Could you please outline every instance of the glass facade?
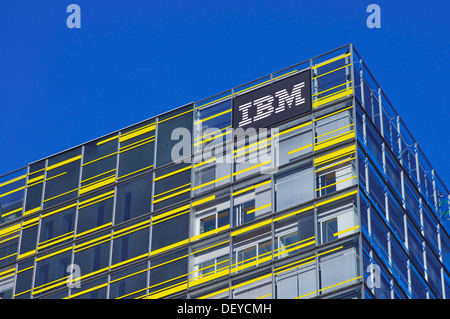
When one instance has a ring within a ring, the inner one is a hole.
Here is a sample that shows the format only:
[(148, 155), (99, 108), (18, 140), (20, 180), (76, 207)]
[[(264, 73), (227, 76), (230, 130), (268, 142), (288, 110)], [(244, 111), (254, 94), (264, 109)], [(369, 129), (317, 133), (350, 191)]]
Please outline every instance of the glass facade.
[[(261, 299), (354, 298), (450, 298), (449, 264), (450, 256), (449, 192), (354, 48), (350, 44), (204, 100), (183, 106), (137, 124), (36, 162), (0, 178), (0, 298), (132, 298), (143, 299), (166, 298), (257, 298)], [(307, 70), (311, 70), (312, 110), (280, 123), (274, 123), (266, 136), (255, 133), (239, 138), (232, 131), (233, 98)]]

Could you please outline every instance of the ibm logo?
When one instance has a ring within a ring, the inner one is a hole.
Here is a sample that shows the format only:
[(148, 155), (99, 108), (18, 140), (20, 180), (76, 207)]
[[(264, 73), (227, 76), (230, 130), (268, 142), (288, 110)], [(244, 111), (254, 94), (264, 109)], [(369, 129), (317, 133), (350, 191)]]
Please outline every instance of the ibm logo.
[[(305, 82), (302, 82), (295, 85), (294, 86), (290, 95), (285, 88), (275, 93), (275, 96), (269, 95), (263, 97), (239, 106), (238, 108), (242, 115), (242, 119), (239, 123), (239, 127), (245, 126), (253, 122), (256, 122), (262, 119), (269, 117), (273, 112), (278, 113), (282, 112), (286, 110), (286, 104), (289, 109), (293, 106), (298, 106), (305, 103), (305, 97), (302, 98), (302, 90), (305, 86)], [(256, 115), (252, 118), (249, 117), (249, 110), (252, 106), (256, 107)], [(275, 99), (278, 99), (278, 105), (275, 109), (273, 103)]]
[(311, 88), (310, 69), (247, 93), (236, 97), (233, 102), (233, 128), (252, 128), (256, 129), (263, 128), (267, 128), (279, 122), (283, 121), (311, 110)]

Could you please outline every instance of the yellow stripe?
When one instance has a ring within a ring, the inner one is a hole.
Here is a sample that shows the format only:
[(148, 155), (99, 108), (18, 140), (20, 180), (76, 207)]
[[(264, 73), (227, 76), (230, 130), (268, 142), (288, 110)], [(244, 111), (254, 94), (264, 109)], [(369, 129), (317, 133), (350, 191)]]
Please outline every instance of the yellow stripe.
[(209, 236), (230, 228), (229, 224), (212, 230), (192, 237), (191, 236), (190, 240), (193, 241)]
[(263, 221), (247, 227), (240, 229), (237, 230), (231, 233), (231, 237), (244, 233), (257, 228), (270, 224), (273, 221), (270, 219)]
[(194, 124), (195, 125), (199, 123), (201, 123), (217, 117), (218, 117), (227, 113), (229, 113), (233, 110), (229, 109), (228, 110), (221, 112), (206, 118), (195, 121)]
[(92, 247), (111, 240), (111, 237), (109, 233), (108, 235), (102, 236), (89, 241), (75, 246), (74, 251), (74, 253), (78, 253), (78, 252)]
[(4, 257), (0, 258), (0, 261), (4, 259), (6, 259), (12, 256), (17, 255), (17, 253), (13, 253), (13, 254), (8, 255)]
[(263, 166), (269, 163), (271, 163), (271, 160), (265, 162), (258, 164), (257, 164), (248, 168), (241, 170), (232, 174), (232, 176), (236, 176), (237, 175), (253, 169), (258, 167)]
[(136, 174), (137, 173), (141, 171), (143, 171), (152, 167), (154, 166), (152, 165), (145, 167), (141, 169), (134, 171), (125, 175), (119, 176), (118, 179), (124, 178), (130, 175)]
[(346, 53), (348, 54), (341, 55), (326, 61), (320, 63), (312, 67), (311, 69), (315, 69), (328, 64), (341, 59), (351, 55), (351, 53)]
[[(316, 170), (315, 172), (317, 173), (319, 172), (333, 167), (344, 163), (350, 161), (351, 161), (355, 158), (350, 158), (343, 160), (324, 167)], [(354, 154), (352, 153), (348, 154), (345, 155), (347, 155)]]
[(27, 185), (28, 185), (35, 182), (36, 181), (42, 180), (44, 179), (44, 175), (40, 175), (40, 176), (30, 179), (27, 181)]
[(271, 180), (267, 180), (267, 181), (254, 185), (251, 186), (240, 190), (235, 192), (230, 195), (232, 196), (239, 195), (239, 194), (247, 192), (247, 191), (255, 189), (255, 188), (269, 184), (271, 184)]
[(154, 123), (134, 131), (121, 135), (119, 139), (119, 142), (122, 142), (151, 131), (155, 130), (156, 125)]
[(80, 206), (86, 205), (88, 203), (92, 201), (95, 201), (100, 198), (105, 197), (109, 195), (114, 194), (114, 190), (107, 192), (100, 195), (96, 196), (84, 201), (80, 202), (79, 205)]
[(79, 155), (74, 157), (61, 162), (55, 164), (50, 166), (48, 166), (46, 170), (48, 171), (56, 168), (67, 164), (81, 159), (81, 155)]
[(8, 234), (18, 231), (20, 228), (20, 224), (16, 224), (4, 229), (1, 229), (0, 232), (0, 237), (6, 236)]
[(322, 76), (324, 76), (334, 72), (342, 69), (351, 65), (352, 64), (349, 64), (345, 65), (341, 67), (337, 68), (333, 70), (319, 75), (312, 78), (313, 80)]
[[(57, 240), (55, 240), (56, 238), (51, 239), (51, 242), (44, 245), (39, 244), (38, 246), (38, 250), (61, 242), (69, 239), (73, 238), (73, 231), (72, 231), (67, 234), (70, 234)], [(60, 237), (62, 236), (57, 236)], [(66, 235), (65, 233), (64, 235)]]
[(327, 185), (323, 187), (317, 189), (314, 191), (317, 191), (333, 186), (346, 181), (356, 178), (358, 176), (355, 176), (357, 175), (353, 176), (349, 178), (345, 179), (335, 183)]
[(350, 139), (355, 138), (355, 131), (353, 130), (346, 133), (340, 134), (339, 136), (341, 137), (336, 137), (329, 139), (330, 140), (326, 142), (322, 142), (315, 144), (314, 149), (316, 151), (320, 150), (339, 143)]
[(352, 145), (347, 147), (346, 147), (330, 153), (316, 158), (314, 160), (314, 165), (317, 166), (335, 159), (340, 157), (349, 155), (355, 152), (356, 150), (356, 145)]
[[(358, 276), (358, 277), (353, 278), (330, 286), (320, 289), (319, 288), (318, 292), (335, 287), (349, 282), (357, 280), (361, 278), (362, 278), (362, 276)], [(299, 296), (293, 299), (297, 299), (313, 294), (317, 292), (317, 291), (313, 291), (313, 292)]]
[(152, 135), (152, 136), (139, 140), (130, 144), (125, 145), (120, 147), (119, 150), (119, 151), (123, 150), (127, 148), (131, 148), (131, 147), (136, 145), (153, 139), (154, 141), (155, 135)]
[(133, 262), (134, 261), (143, 258), (148, 257), (149, 255), (148, 253), (144, 253), (144, 254), (129, 259), (115, 264), (110, 267), (112, 269), (113, 269), (122, 265)]
[(288, 155), (291, 155), (292, 154), (308, 148), (313, 146), (311, 145), (313, 144), (308, 144), (308, 145), (292, 150), (288, 152)]
[(179, 212), (190, 208), (190, 205), (188, 204), (183, 206), (182, 206), (166, 212), (152, 217), (152, 222), (166, 217), (168, 216)]
[(343, 198), (348, 197), (357, 193), (358, 191), (359, 190), (355, 190), (348, 193), (332, 198), (328, 200), (326, 200), (322, 202), (317, 203), (316, 206), (317, 207), (327, 204), (332, 202)]
[(26, 178), (27, 175), (25, 174), (26, 175), (22, 175), (7, 181), (0, 184), (0, 187), (2, 187), (6, 185), (10, 184), (22, 179)]
[(154, 199), (153, 204), (163, 201), (168, 199), (179, 195), (187, 192), (191, 190), (190, 186), (189, 188), (185, 189), (169, 195), (155, 200)]
[(193, 111), (193, 109), (191, 109), (187, 111), (174, 116), (168, 118), (157, 122), (159, 123), (157, 124), (160, 124), (164, 122), (172, 119), (177, 117), (188, 113)]
[(359, 228), (359, 225), (355, 225), (357, 226), (354, 226), (350, 228), (334, 233), (333, 236), (337, 236), (351, 231)]
[[(326, 133), (319, 136), (316, 136), (315, 139), (316, 140), (320, 138), (321, 137), (328, 135), (332, 133), (334, 133), (343, 129), (353, 126), (354, 125), (352, 122), (352, 124), (345, 126), (344, 126), (340, 128)], [(317, 144), (324, 142), (322, 140), (321, 142), (317, 142)], [(336, 137), (335, 135), (334, 137), (328, 138), (330, 139)], [(344, 133), (340, 133), (343, 134), (348, 133), (346, 132)], [(325, 139), (324, 141), (326, 141)]]
[(351, 83), (353, 81), (347, 81), (347, 82), (337, 85), (333, 87), (319, 92), (312, 95), (313, 97), (324, 93), (332, 90), (338, 87)]
[(97, 203), (114, 197), (115, 196), (114, 194), (106, 197), (105, 197), (93, 202), (91, 202), (83, 206), (78, 206), (79, 211), (80, 210)]
[(111, 137), (104, 140), (100, 141), (96, 143), (97, 146), (101, 145), (113, 140), (118, 138), (118, 135)]
[(180, 241), (170, 245), (164, 247), (153, 251), (150, 251), (150, 256), (152, 256), (165, 251), (172, 249), (176, 247), (181, 246), (188, 243), (189, 241), (189, 239), (185, 239), (185, 240)]
[(313, 108), (315, 108), (330, 102), (338, 99), (342, 97), (347, 96), (353, 94), (353, 87), (351, 87), (338, 94), (334, 93), (326, 96), (327, 97), (323, 97), (324, 100), (317, 101), (313, 101)]
[(141, 143), (141, 141), (139, 141), (139, 144), (132, 146), (128, 147), (130, 146), (122, 147), (124, 148), (120, 150), (119, 153), (122, 153), (130, 150), (141, 146), (154, 141), (155, 140), (154, 137), (153, 139), (154, 135), (151, 140), (145, 141)]
[(112, 225), (112, 222), (110, 222), (105, 224), (91, 229), (80, 233), (77, 233), (75, 236), (75, 238), (86, 235), (86, 234), (99, 230), (103, 228), (105, 228)]
[(65, 299), (70, 298), (74, 298), (81, 295), (91, 292), (91, 291), (100, 289), (107, 286), (108, 284), (109, 283), (104, 283), (89, 289), (73, 294), (70, 295), (70, 297), (66, 297), (62, 299)]
[(51, 201), (52, 200), (59, 197), (66, 195), (70, 193), (78, 190), (78, 188), (76, 188), (72, 190), (66, 192), (50, 198), (44, 200), (43, 202)]
[(6, 213), (2, 214), (1, 217), (5, 217), (21, 211), (22, 211), (22, 207), (17, 209), (16, 209)]
[(82, 166), (85, 166), (101, 160), (106, 158), (117, 154), (117, 152), (113, 152), (113, 153), (106, 155), (96, 159), (90, 161), (82, 164)]
[(354, 107), (353, 104), (352, 106), (344, 108), (345, 109), (341, 109), (337, 111), (326, 115), (318, 118), (314, 119), (315, 122), (323, 119), (328, 117), (339, 113), (350, 109)]
[(0, 193), (0, 198), (8, 195), (21, 190), (25, 188), (25, 186), (24, 186), (17, 188), (8, 192), (1, 194)]
[(248, 211), (247, 210), (247, 214), (250, 214), (255, 212), (259, 210), (261, 210), (268, 207), (270, 207), (273, 205), (270, 203), (265, 205), (264, 205), (253, 209)]
[(96, 189), (108, 184), (116, 182), (115, 181), (115, 175), (113, 176), (108, 178), (103, 181), (96, 182), (94, 183), (90, 186), (85, 186), (80, 188), (79, 193), (80, 195), (90, 191), (94, 189)]
[(37, 207), (35, 208), (24, 212), (23, 215), (24, 216), (28, 215), (40, 210), (41, 208), (42, 207)]
[(34, 250), (18, 255), (17, 259), (18, 258), (19, 259), (32, 255), (37, 251), (35, 250)]
[(185, 210), (187, 211), (184, 211), (180, 213), (173, 215), (172, 215), (169, 217), (156, 221), (152, 221), (152, 225), (156, 225), (157, 224), (168, 220), (182, 215), (190, 212), (188, 211), (190, 210)]
[(0, 244), (4, 242), (6, 242), (17, 238), (21, 235), (18, 235), (11, 237), (4, 240), (2, 240), (1, 239)]
[(72, 249), (72, 246), (65, 248), (52, 253), (44, 256), (42, 256), (36, 259), (36, 263), (37, 262), (44, 259), (54, 256)]
[(195, 207), (196, 206), (204, 203), (215, 199), (216, 198), (215, 195), (214, 195), (207, 197), (203, 199), (196, 201), (192, 203), (192, 207)]
[(33, 172), (31, 172), (27, 175), (30, 176), (37, 173), (45, 170), (45, 168), (44, 168), (37, 170)]
[(16, 274), (18, 274), (22, 272), (25, 272), (26, 271), (34, 268), (34, 266), (30, 266), (30, 267), (25, 268), (16, 272)]
[(72, 203), (74, 204), (71, 204), (67, 206), (65, 206), (61, 208), (50, 212), (41, 216), (42, 219), (49, 216), (60, 212), (73, 207), (76, 206), (76, 203)]
[(116, 236), (122, 233), (127, 232), (130, 230), (134, 229), (139, 228), (142, 226), (148, 226), (150, 224), (150, 220), (146, 220), (146, 221), (141, 222), (125, 228), (115, 231), (113, 231), (113, 236)]
[(59, 174), (58, 174), (54, 176), (47, 178), (44, 180), (46, 181), (59, 177), (66, 174), (68, 172), (64, 172)]
[(163, 192), (153, 196), (153, 198), (159, 197), (160, 196), (174, 191), (181, 188), (191, 185), (191, 183), (187, 183), (187, 184), (182, 185), (178, 187), (170, 189), (170, 190)]
[(182, 168), (178, 170), (172, 172), (155, 178), (154, 181), (155, 182), (157, 181), (168, 177), (179, 173), (190, 169), (192, 167), (188, 166), (183, 168)]
[(40, 219), (39, 215), (38, 217), (33, 218), (29, 220), (23, 222), (22, 227), (24, 227), (28, 225), (32, 224), (39, 221)]
[(231, 175), (227, 175), (225, 176), (224, 176), (220, 178), (218, 178), (206, 183), (193, 187), (192, 190), (196, 190), (207, 186), (215, 183), (226, 179), (231, 177)]

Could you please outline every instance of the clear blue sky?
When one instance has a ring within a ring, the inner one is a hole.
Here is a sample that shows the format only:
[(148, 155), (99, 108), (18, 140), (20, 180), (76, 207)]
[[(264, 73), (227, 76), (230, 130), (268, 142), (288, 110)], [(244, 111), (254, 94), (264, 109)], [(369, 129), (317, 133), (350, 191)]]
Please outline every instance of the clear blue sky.
[[(450, 67), (450, 5), (448, 1), (388, 1), (384, 0), (300, 1), (211, 1), (168, 1), (134, 0), (130, 1), (80, 0), (16, 0), (0, 2), (0, 175), (42, 158), (190, 102), (199, 100), (348, 43), (353, 43), (446, 184), (450, 186), (448, 111), (450, 106), (448, 94)], [(381, 7), (381, 29), (369, 29), (366, 25), (366, 8), (372, 2)], [(69, 29), (66, 25), (66, 8), (73, 2), (81, 7), (81, 29)]]

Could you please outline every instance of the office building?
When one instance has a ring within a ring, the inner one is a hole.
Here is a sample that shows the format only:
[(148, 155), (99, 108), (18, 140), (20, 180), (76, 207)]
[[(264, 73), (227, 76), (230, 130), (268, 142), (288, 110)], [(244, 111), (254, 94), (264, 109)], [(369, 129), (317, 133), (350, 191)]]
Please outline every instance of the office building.
[(349, 44), (201, 101), (194, 102), (43, 159), (0, 177), (0, 297), (5, 298), (111, 298), (186, 298), (190, 299), (219, 298), (305, 299), (310, 298), (449, 298), (449, 255), (450, 249), (449, 192), (352, 44)]

